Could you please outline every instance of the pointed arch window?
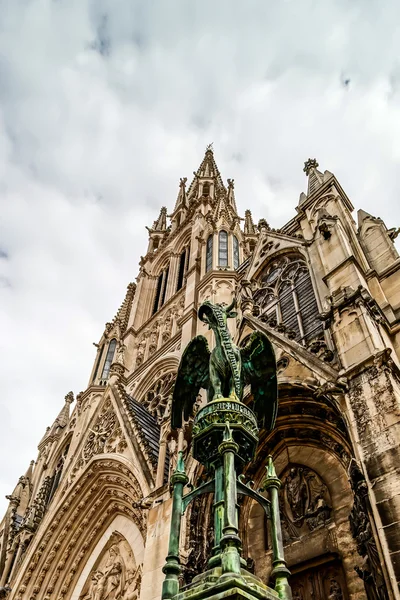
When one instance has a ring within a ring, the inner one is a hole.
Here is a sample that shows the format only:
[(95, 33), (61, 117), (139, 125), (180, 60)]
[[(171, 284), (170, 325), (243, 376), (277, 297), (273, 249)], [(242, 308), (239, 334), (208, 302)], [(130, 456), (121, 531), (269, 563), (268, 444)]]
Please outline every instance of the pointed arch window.
[(179, 258), (179, 267), (178, 272), (177, 287), (176, 291), (179, 291), (183, 286), (187, 269), (188, 263), (189, 251), (189, 247), (187, 247), (181, 254)]
[(168, 268), (164, 271), (164, 275), (162, 289), (160, 301), (160, 308), (162, 307), (165, 301), (166, 297), (166, 293), (168, 281), (169, 273), (169, 267), (166, 267)]
[(287, 331), (291, 333), (293, 338), (305, 345), (323, 331), (322, 322), (316, 318), (319, 312), (309, 271), (304, 260), (299, 255), (286, 255), (276, 260), (263, 271), (260, 278), (260, 288), (255, 295), (255, 300), (260, 308), (260, 318), (264, 321), (284, 325)]
[(210, 271), (212, 269), (213, 263), (213, 236), (212, 234), (208, 237), (206, 245), (206, 272)]
[(233, 235), (233, 265), (234, 269), (238, 269), (238, 268), (240, 264), (239, 242), (237, 237)]
[(210, 184), (207, 182), (203, 183), (202, 194), (204, 197), (209, 196), (210, 192)]
[(153, 307), (153, 315), (162, 307), (165, 302), (166, 298), (167, 289), (169, 273), (169, 266), (162, 271), (158, 277), (156, 290)]
[(102, 375), (101, 379), (104, 380), (108, 379), (111, 365), (114, 357), (117, 342), (115, 338), (113, 338), (109, 343), (107, 351), (106, 357), (103, 368)]
[(92, 381), (95, 381), (98, 375), (98, 373), (104, 350), (104, 343), (99, 350), (93, 377)]
[(218, 258), (218, 262), (219, 266), (224, 267), (228, 267), (228, 235), (226, 231), (222, 230), (219, 233), (219, 239)]

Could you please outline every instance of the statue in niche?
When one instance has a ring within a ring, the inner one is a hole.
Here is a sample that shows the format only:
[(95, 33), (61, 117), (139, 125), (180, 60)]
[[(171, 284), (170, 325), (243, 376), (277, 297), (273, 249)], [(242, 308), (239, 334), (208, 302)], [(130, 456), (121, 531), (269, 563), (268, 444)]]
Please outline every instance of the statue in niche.
[(349, 517), (351, 533), (356, 541), (358, 553), (363, 557), (362, 569), (356, 565), (355, 569), (359, 576), (363, 581), (368, 600), (388, 600), (388, 595), (385, 582), (378, 550), (374, 537), (369, 516), (369, 502), (367, 485), (364, 477), (356, 462), (352, 461), (350, 468), (350, 481), (354, 495), (354, 503)]
[(79, 600), (137, 600), (139, 595), (141, 579), (141, 568), (136, 566), (132, 552), (127, 542), (119, 534), (115, 533), (112, 537), (110, 546), (103, 554), (93, 569), (84, 588)]
[(328, 600), (343, 600), (343, 595), (342, 590), (339, 584), (335, 579), (331, 579), (329, 593)]
[(304, 517), (308, 500), (308, 492), (306, 483), (303, 474), (303, 468), (291, 468), (286, 481), (286, 488), (287, 498), (292, 512), (294, 523), (299, 522), (300, 525)]
[(117, 363), (123, 365), (121, 366), (125, 366), (125, 355), (126, 347), (121, 341), (119, 345), (119, 347), (118, 345), (116, 360)]

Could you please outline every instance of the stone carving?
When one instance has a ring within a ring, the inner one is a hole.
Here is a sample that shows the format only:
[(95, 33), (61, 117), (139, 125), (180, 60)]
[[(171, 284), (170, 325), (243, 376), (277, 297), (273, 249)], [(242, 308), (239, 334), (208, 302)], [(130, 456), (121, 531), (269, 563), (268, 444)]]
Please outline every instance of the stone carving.
[(343, 595), (342, 590), (340, 585), (335, 579), (331, 579), (329, 593), (328, 600), (343, 600)]
[(120, 534), (114, 533), (105, 551), (97, 562), (91, 573), (80, 597), (79, 600), (135, 600), (139, 597), (141, 578), (141, 568), (136, 566), (132, 552), (128, 543)]
[(315, 472), (308, 468), (297, 465), (292, 465), (282, 477), (282, 486), (280, 500), (281, 511), (282, 533), (286, 544), (299, 538), (304, 534), (324, 526), (329, 520), (331, 512), (329, 493), (326, 486)]
[(123, 365), (121, 366), (125, 366), (125, 355), (126, 347), (121, 341), (118, 346), (117, 351), (116, 361), (117, 363)]
[(22, 526), (23, 527), (31, 531), (36, 531), (37, 528), (42, 520), (46, 510), (49, 497), (52, 485), (52, 477), (46, 476), (33, 502), (26, 512)]
[(143, 336), (139, 341), (137, 349), (136, 366), (140, 366), (143, 363), (144, 359), (146, 344), (145, 338)]
[(354, 495), (354, 503), (349, 517), (351, 532), (357, 543), (357, 548), (358, 552), (363, 558), (362, 568), (356, 566), (355, 569), (359, 576), (364, 582), (365, 589), (368, 600), (388, 600), (388, 595), (384, 578), (381, 566), (381, 561), (373, 534), (369, 517), (369, 502), (367, 485), (364, 477), (356, 462), (353, 460), (350, 466), (350, 480)]
[(170, 372), (160, 376), (155, 382), (153, 386), (147, 391), (141, 401), (147, 410), (154, 416), (160, 419), (163, 418), (168, 402), (170, 396), (171, 396), (176, 376), (175, 373)]
[(67, 487), (74, 481), (77, 472), (95, 455), (105, 453), (123, 453), (127, 446), (126, 440), (114, 411), (110, 400), (107, 400), (102, 409), (93, 427), (88, 429), (89, 432), (84, 442), (83, 447), (72, 469), (67, 483)]
[(112, 411), (108, 411), (102, 414), (101, 414), (93, 428), (91, 429), (83, 448), (83, 457), (88, 461), (92, 456), (103, 452), (106, 442), (115, 428), (117, 421), (116, 414)]

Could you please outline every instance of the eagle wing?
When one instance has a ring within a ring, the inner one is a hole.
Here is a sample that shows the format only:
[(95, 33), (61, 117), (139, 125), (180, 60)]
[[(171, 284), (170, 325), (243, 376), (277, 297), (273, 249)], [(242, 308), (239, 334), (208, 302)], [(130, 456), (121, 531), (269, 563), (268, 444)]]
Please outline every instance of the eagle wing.
[(186, 347), (182, 355), (173, 392), (171, 412), (171, 425), (173, 430), (182, 426), (182, 412), (186, 421), (191, 416), (196, 399), (201, 388), (207, 389), (209, 385), (209, 367), (210, 353), (207, 341), (204, 336), (200, 335), (193, 339)]
[(265, 334), (256, 330), (251, 336), (250, 340), (246, 346), (240, 349), (242, 360), (242, 376), (245, 384), (250, 384), (254, 400), (254, 409), (260, 426), (270, 430), (274, 427), (278, 408), (278, 402), (277, 383), (275, 354), (271, 343)]

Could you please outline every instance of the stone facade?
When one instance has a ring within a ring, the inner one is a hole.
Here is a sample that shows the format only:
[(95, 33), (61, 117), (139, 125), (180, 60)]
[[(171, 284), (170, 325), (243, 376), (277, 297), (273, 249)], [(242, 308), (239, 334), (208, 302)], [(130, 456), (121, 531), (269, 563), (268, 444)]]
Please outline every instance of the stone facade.
[[(0, 594), (12, 600), (154, 600), (159, 599), (168, 540), (171, 503), (169, 481), (179, 449), (184, 451), (190, 481), (196, 485), (209, 476), (191, 456), (191, 419), (178, 431), (170, 431), (170, 399), (182, 350), (198, 332), (213, 340), (197, 318), (197, 308), (203, 300), (229, 303), (234, 295), (238, 300), (238, 318), (228, 321), (236, 343), (243, 346), (254, 329), (268, 334), (277, 356), (280, 403), (276, 429), (269, 434), (262, 430), (256, 457), (244, 475), (258, 487), (263, 478), (267, 456), (271, 454), (282, 483), (280, 498), (283, 535), (294, 599), (399, 599), (400, 574), (400, 430), (400, 260), (393, 242), (399, 230), (387, 229), (382, 220), (359, 210), (357, 225), (352, 218), (353, 206), (333, 173), (319, 171), (315, 160), (306, 161), (307, 194), (302, 193), (292, 221), (275, 231), (263, 218), (256, 226), (248, 209), (242, 221), (237, 212), (233, 179), (224, 184), (209, 146), (190, 186), (182, 177), (173, 211), (164, 208), (149, 230), (149, 244), (135, 283), (129, 284), (125, 298), (114, 319), (105, 325), (87, 388), (75, 397), (69, 393), (57, 418), (40, 441), (38, 457), (17, 482), (1, 525)], [(189, 507), (181, 531), (182, 584), (206, 566), (213, 524), (212, 499), (205, 494)], [(251, 499), (241, 497), (239, 509), (243, 554), (250, 569), (267, 582), (271, 571), (270, 537), (263, 512)], [(206, 401), (203, 392), (198, 399), (198, 408)]]

